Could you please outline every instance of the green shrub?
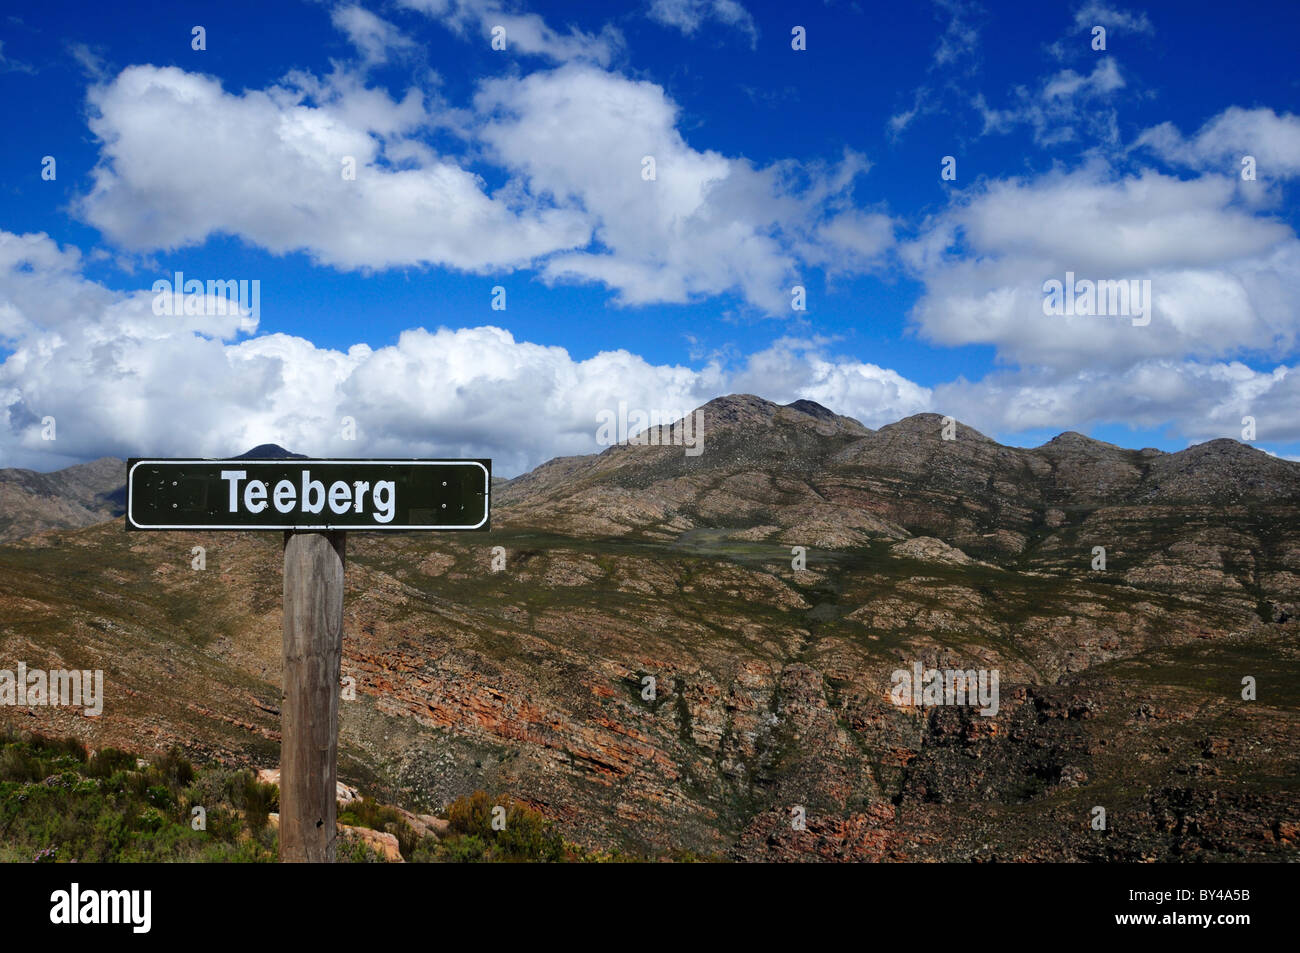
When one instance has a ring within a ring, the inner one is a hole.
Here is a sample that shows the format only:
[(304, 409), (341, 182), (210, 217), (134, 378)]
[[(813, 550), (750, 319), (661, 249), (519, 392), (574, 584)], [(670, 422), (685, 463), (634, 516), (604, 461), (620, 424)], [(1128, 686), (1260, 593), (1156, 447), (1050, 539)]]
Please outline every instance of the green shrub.
[[(543, 815), (521, 802), (509, 797), (491, 798), (482, 790), (454, 801), (447, 809), (450, 832), (465, 838), (472, 837), (487, 847), (494, 859), (555, 862), (564, 859), (564, 842)], [(503, 830), (494, 830), (492, 824), (494, 810), (497, 806), (505, 809)]]
[(193, 766), (178, 748), (173, 747), (164, 754), (153, 759), (152, 766), (161, 777), (163, 782), (171, 789), (179, 789), (187, 786), (193, 781), (195, 772)]
[(395, 808), (381, 804), (370, 798), (361, 798), (350, 803), (340, 811), (337, 819), (339, 824), (370, 829), (392, 834), (397, 838), (400, 852), (404, 859), (410, 859), (421, 838)]
[(496, 833), (495, 848), (509, 858), (522, 860), (556, 862), (563, 858), (564, 848), (562, 839), (551, 831), (551, 825), (540, 813), (518, 802), (509, 801), (506, 806), (506, 819), (504, 829)]
[(32, 782), (40, 780), (44, 774), (42, 763), (26, 749), (16, 744), (7, 745), (0, 753), (0, 781)]
[(119, 772), (126, 773), (135, 771), (137, 759), (134, 755), (112, 747), (105, 747), (96, 752), (88, 761), (85, 770), (87, 776), (105, 778)]
[(130, 831), (123, 814), (109, 810), (100, 814), (94, 825), (90, 859), (99, 862), (111, 861), (119, 855), (129, 840)]
[(432, 863), (442, 860), (442, 850), (438, 838), (431, 835), (425, 835), (416, 843), (409, 856), (404, 854), (404, 858), (409, 862), (416, 863)]
[[(258, 782), (253, 771), (214, 766), (197, 769), (175, 748), (139, 768), (134, 754), (107, 747), (90, 756), (76, 739), (51, 740), (13, 730), (0, 732), (0, 861), (38, 862), (266, 862), (277, 858), (278, 834), (267, 822), (270, 811), (279, 810), (278, 787)], [(419, 836), (398, 810), (365, 797), (340, 810), (339, 823), (393, 833), (405, 860), (418, 862), (555, 861), (582, 855), (572, 853), (541, 814), (513, 799), (478, 791), (448, 806), (449, 828), (444, 837)], [(351, 839), (339, 845), (339, 859), (345, 862), (376, 862), (383, 854)], [(198, 832), (189, 827), (194, 806), (205, 808), (206, 829)], [(492, 830), (493, 807), (505, 808), (505, 829)]]
[(76, 738), (68, 737), (53, 739), (32, 735), (28, 742), (33, 753), (42, 758), (71, 761), (77, 764), (84, 764), (87, 759), (87, 750), (83, 742)]
[(450, 832), (466, 835), (491, 833), (491, 810), (493, 805), (485, 791), (477, 790), (471, 795), (456, 799), (447, 809)]
[(384, 863), (385, 859), (381, 852), (356, 839), (340, 839), (337, 845), (336, 856), (336, 861), (342, 863)]
[(486, 859), (486, 846), (483, 840), (477, 835), (463, 835), (450, 840), (444, 849), (443, 857), (447, 862), (458, 863), (480, 862)]

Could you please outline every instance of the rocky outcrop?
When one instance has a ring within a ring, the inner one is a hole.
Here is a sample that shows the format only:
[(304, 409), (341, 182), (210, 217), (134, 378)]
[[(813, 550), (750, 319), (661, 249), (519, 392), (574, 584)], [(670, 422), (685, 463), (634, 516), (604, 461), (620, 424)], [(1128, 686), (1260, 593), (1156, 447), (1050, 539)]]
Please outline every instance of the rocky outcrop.
[[(345, 806), (357, 800), (360, 796), (355, 788), (340, 781), (336, 785), (336, 799), (339, 804)], [(256, 778), (261, 783), (280, 786), (281, 768), (264, 768), (257, 771)]]
[[(398, 838), (393, 834), (368, 828), (339, 824), (337, 827), (339, 840), (359, 843), (375, 853), (381, 861), (391, 863), (403, 863), (404, 859), (401, 854)], [(271, 825), (278, 829), (279, 825), (279, 814), (274, 812), (267, 815)]]

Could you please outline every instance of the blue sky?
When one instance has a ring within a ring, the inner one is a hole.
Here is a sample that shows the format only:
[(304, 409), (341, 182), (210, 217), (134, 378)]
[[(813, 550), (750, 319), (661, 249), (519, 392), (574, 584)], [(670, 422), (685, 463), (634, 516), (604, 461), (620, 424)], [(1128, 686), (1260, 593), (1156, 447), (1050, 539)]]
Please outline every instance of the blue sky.
[[(1068, 428), (1127, 446), (1176, 448), (1215, 437), (1243, 438), (1242, 418), (1254, 417), (1256, 447), (1300, 457), (1296, 176), (1300, 173), (1300, 79), (1293, 68), (1297, 5), (1152, 4), (921, 1), (897, 5), (690, 0), (598, 4), (516, 3), (511, 0), (403, 0), (379, 3), (198, 4), (160, 12), (152, 5), (49, 3), (0, 19), (0, 100), (6, 139), (0, 166), (0, 464), (48, 469), (100, 455), (229, 455), (268, 440), (317, 455), (489, 455), (508, 476), (559, 454), (595, 452), (596, 414), (616, 406), (685, 411), (721, 393), (748, 391), (782, 402), (806, 396), (875, 427), (923, 410), (949, 414), (1005, 442), (1033, 446)], [(1115, 315), (1044, 315), (1042, 283), (1073, 273), (1096, 281), (1151, 281), (1150, 323)], [(153, 286), (178, 271), (192, 278), (260, 282), (255, 316), (156, 314)], [(791, 309), (793, 286), (806, 288), (806, 310)], [(804, 27), (807, 49), (792, 50), (793, 27)], [(955, 180), (940, 178), (944, 156), (955, 158)], [(57, 439), (42, 439), (44, 417), (55, 417)], [(492, 309), (494, 287), (505, 288), (505, 310)]]

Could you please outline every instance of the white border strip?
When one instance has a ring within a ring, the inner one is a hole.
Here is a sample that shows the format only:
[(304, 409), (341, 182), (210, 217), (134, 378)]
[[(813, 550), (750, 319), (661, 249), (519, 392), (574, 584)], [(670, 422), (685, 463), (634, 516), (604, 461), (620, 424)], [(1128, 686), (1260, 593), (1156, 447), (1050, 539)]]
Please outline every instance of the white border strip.
[[(348, 460), (279, 458), (254, 460), (160, 459), (140, 459), (128, 471), (127, 494), (127, 521), (133, 528), (141, 530), (225, 530), (258, 531), (266, 530), (339, 531), (450, 530), (466, 531), (479, 529), (488, 521), (490, 514), (490, 475), (486, 466), (475, 460), (378, 460), (352, 459)], [(485, 512), (483, 520), (473, 526), (463, 525), (368, 524), (364, 525), (306, 524), (247, 525), (181, 524), (147, 525), (136, 522), (131, 511), (131, 505), (134, 501), (131, 491), (133, 473), (137, 467), (150, 464), (252, 465), (308, 465), (315, 464), (338, 465), (371, 465), (398, 464), (404, 466), (477, 466), (483, 471)]]

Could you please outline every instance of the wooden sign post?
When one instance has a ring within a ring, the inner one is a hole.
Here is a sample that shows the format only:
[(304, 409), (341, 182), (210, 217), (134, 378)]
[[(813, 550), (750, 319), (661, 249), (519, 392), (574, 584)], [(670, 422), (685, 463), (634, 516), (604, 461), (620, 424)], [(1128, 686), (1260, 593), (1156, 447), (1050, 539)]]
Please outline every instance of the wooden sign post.
[(281, 709), (280, 857), (282, 862), (333, 862), (336, 856), (337, 752), (347, 531), (487, 530), (490, 517), (491, 460), (328, 460), (294, 459), (178, 460), (130, 459), (128, 464), (126, 529), (131, 530), (282, 530), (284, 534), (283, 619), (283, 687)]
[(346, 533), (285, 532), (283, 594), (283, 679), (279, 846), (282, 861), (333, 863), (336, 853), (336, 799), (338, 716), (343, 624), (343, 605)]

